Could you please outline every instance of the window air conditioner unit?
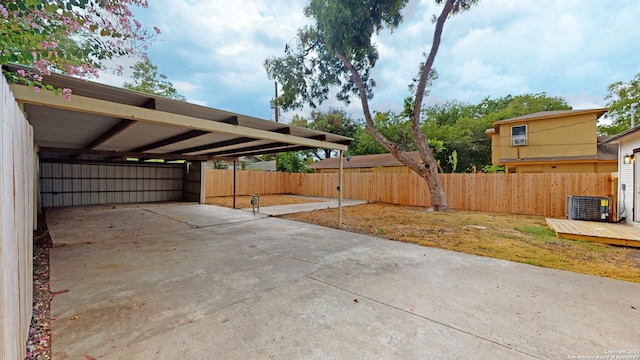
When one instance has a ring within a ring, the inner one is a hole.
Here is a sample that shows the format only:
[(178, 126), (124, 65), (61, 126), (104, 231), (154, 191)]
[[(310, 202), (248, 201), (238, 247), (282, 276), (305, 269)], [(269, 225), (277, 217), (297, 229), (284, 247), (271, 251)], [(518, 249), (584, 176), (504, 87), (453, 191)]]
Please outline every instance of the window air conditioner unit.
[(513, 136), (512, 139), (512, 146), (521, 146), (526, 145), (526, 138), (525, 136), (519, 137), (521, 136)]
[(580, 220), (591, 221), (608, 222), (610, 218), (610, 207), (612, 199), (608, 197), (578, 196), (573, 196), (569, 195), (567, 198), (567, 217), (571, 220)]

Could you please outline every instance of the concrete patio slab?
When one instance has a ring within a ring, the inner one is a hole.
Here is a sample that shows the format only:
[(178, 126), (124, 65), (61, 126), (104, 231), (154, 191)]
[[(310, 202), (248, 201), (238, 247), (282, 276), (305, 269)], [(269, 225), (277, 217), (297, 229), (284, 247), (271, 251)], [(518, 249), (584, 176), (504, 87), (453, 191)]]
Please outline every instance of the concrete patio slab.
[[(301, 358), (318, 359), (564, 359), (581, 356), (605, 356), (614, 351), (631, 351), (640, 347), (640, 285), (396, 242), (272, 217), (257, 217), (243, 211), (204, 205), (138, 207), (139, 213), (123, 207), (101, 212), (100, 221), (70, 215), (83, 209), (52, 209), (47, 212), (53, 241), (62, 234), (70, 245), (51, 249), (51, 291), (60, 292), (52, 301), (52, 343), (54, 359), (106, 358), (111, 359), (237, 359)], [(135, 220), (123, 220), (129, 232), (108, 227), (114, 224), (120, 229), (120, 216), (128, 216)], [(83, 241), (74, 241), (73, 236), (83, 236)]]

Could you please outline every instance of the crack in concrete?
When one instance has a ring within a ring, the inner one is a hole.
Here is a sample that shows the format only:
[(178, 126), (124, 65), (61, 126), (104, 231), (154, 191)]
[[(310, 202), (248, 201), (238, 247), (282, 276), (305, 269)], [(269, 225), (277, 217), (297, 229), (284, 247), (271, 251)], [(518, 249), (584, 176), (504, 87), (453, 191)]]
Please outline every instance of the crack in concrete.
[(450, 329), (476, 338), (482, 341), (490, 343), (516, 352), (534, 359), (541, 359), (534, 355), (515, 348), (508, 344), (504, 344), (497, 341), (476, 334), (470, 331), (462, 329), (452, 325), (424, 316), (384, 302), (360, 293), (358, 293), (323, 280), (309, 275), (305, 275), (306, 278), (322, 283), (326, 285), (357, 296), (358, 297), (366, 299), (379, 304), (420, 318), (445, 327)]
[[(197, 229), (213, 227), (231, 224), (245, 221), (244, 219), (240, 220), (228, 220), (228, 219), (223, 222), (217, 224), (201, 225), (192, 224), (187, 221), (176, 218), (166, 214), (156, 212), (151, 210), (147, 208), (141, 208), (144, 210), (153, 214), (165, 217), (177, 222), (179, 222), (189, 226), (193, 229)], [(254, 219), (255, 220), (259, 220), (264, 218)]]

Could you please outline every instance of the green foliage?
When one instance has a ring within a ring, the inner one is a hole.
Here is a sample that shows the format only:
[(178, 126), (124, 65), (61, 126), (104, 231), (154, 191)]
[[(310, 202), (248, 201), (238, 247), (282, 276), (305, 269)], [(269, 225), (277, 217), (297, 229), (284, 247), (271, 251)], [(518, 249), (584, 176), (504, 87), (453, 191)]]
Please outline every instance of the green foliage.
[[(415, 151), (416, 147), (411, 133), (410, 124), (410, 120), (406, 117), (402, 115), (397, 115), (390, 111), (385, 112), (375, 112), (373, 119), (376, 129), (388, 139), (394, 143), (402, 151)], [(363, 125), (354, 136), (355, 142), (350, 148), (350, 153), (354, 155), (359, 155), (388, 153), (365, 129)]]
[(300, 108), (306, 103), (315, 108), (319, 104), (326, 100), (331, 87), (340, 87), (337, 98), (348, 104), (350, 96), (358, 94), (357, 86), (347, 67), (336, 56), (343, 55), (347, 57), (361, 75), (366, 87), (366, 97), (370, 99), (373, 95), (372, 90), (376, 83), (370, 77), (370, 71), (375, 64), (379, 55), (373, 40), (373, 35), (385, 27), (393, 29), (399, 25), (402, 19), (401, 11), (409, 0), (367, 0), (363, 1), (343, 0), (311, 0), (305, 10), (305, 15), (315, 21), (314, 25), (303, 27), (298, 32), (296, 45), (292, 48), (287, 45), (285, 57), (266, 59), (264, 65), (270, 79), (277, 80), (283, 88), (283, 94), (276, 100), (276, 104), (286, 110)]
[[(129, 6), (133, 5), (145, 7), (147, 2), (136, 0), (114, 0), (110, 1), (68, 0), (49, 1), (41, 0), (8, 0), (0, 2), (0, 64), (12, 62), (36, 67), (40, 73), (47, 74), (50, 70), (84, 77), (97, 75), (97, 69), (102, 67), (102, 62), (119, 56), (144, 54), (145, 44), (153, 35), (144, 30), (132, 15)], [(155, 27), (156, 33), (160, 31)]]
[(149, 59), (139, 62), (132, 66), (133, 71), (133, 83), (125, 82), (123, 86), (128, 89), (134, 90), (146, 93), (158, 95), (181, 101), (186, 101), (186, 97), (181, 94), (174, 88), (172, 83), (168, 81), (167, 76), (163, 74), (159, 74), (157, 66), (153, 65)]
[[(302, 127), (348, 137), (354, 138), (359, 130), (359, 124), (351, 118), (351, 116), (344, 110), (331, 108), (327, 111), (311, 111), (311, 120), (295, 114), (289, 125)], [(331, 158), (332, 150), (328, 149), (316, 149), (309, 152), (309, 155), (317, 159)]]
[[(629, 128), (631, 123), (631, 104), (636, 103), (640, 103), (640, 72), (634, 78), (627, 82), (618, 81), (608, 86), (608, 94), (605, 99), (607, 100), (607, 106), (609, 110), (607, 117), (611, 122), (610, 124), (603, 124), (599, 126), (600, 133), (608, 135), (613, 135)], [(635, 113), (636, 124), (638, 124), (638, 112)]]
[(304, 154), (299, 152), (289, 152), (285, 153), (278, 153), (278, 164), (277, 171), (288, 172), (293, 172), (300, 173), (307, 172), (307, 165), (303, 158)]
[(458, 165), (458, 160), (457, 151), (455, 150), (454, 149), (448, 159), (448, 165), (451, 166), (452, 173), (455, 173)]
[(214, 169), (228, 169), (228, 167), (229, 167), (227, 163), (223, 161), (216, 161), (218, 160), (214, 161)]
[(494, 165), (487, 165), (483, 167), (482, 167), (481, 171), (484, 173), (505, 173), (505, 168), (504, 166)]

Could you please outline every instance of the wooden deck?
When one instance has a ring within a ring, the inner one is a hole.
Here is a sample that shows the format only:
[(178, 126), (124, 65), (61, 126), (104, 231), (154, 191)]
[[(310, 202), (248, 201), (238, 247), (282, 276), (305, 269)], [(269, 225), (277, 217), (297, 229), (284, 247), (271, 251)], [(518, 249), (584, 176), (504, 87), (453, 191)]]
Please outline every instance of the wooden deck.
[(634, 247), (640, 247), (640, 228), (632, 225), (572, 220), (563, 219), (547, 218), (545, 222), (556, 232), (556, 236), (566, 239), (587, 241)]

